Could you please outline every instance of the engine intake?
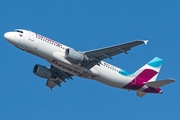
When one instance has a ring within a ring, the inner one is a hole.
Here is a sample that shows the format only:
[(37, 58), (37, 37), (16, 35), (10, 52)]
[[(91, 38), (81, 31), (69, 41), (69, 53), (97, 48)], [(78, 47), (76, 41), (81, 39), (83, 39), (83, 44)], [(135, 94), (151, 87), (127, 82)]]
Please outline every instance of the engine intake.
[(33, 69), (33, 73), (38, 76), (44, 78), (48, 78), (46, 79), (51, 78), (56, 78), (53, 74), (51, 70), (48, 68), (44, 66), (36, 64)]
[(65, 54), (65, 58), (70, 61), (74, 63), (80, 64), (78, 63), (83, 64), (84, 64), (88, 62), (89, 62), (89, 57), (83, 53), (80, 52), (70, 48), (68, 48), (67, 50), (66, 48)]

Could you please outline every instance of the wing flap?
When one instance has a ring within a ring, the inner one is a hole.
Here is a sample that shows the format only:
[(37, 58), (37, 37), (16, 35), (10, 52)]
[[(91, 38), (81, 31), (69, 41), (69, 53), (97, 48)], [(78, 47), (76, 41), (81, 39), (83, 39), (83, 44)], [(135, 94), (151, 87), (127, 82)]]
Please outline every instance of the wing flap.
[(72, 79), (72, 75), (57, 68), (51, 65), (50, 69), (52, 70), (54, 75), (58, 77), (55, 79), (50, 79), (52, 78), (47, 79), (46, 86), (47, 86), (51, 89), (55, 87), (56, 85), (61, 87), (61, 83), (64, 82), (66, 82), (65, 79)]
[(56, 85), (51, 79), (47, 79), (46, 86), (47, 86), (51, 89), (55, 87)]
[(173, 79), (168, 79), (159, 81), (148, 82), (144, 84), (147, 85), (149, 87), (158, 88), (167, 84), (169, 84), (176, 81)]

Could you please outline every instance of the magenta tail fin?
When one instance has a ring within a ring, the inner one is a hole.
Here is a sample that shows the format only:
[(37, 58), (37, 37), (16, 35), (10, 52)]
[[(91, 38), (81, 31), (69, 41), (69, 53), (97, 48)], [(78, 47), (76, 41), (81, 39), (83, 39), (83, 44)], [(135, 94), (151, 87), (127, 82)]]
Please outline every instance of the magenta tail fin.
[(145, 79), (144, 83), (145, 82), (156, 81), (156, 79), (158, 75), (162, 65), (163, 61), (163, 59), (156, 57), (149, 62), (134, 73), (135, 75), (136, 76), (140, 78)]

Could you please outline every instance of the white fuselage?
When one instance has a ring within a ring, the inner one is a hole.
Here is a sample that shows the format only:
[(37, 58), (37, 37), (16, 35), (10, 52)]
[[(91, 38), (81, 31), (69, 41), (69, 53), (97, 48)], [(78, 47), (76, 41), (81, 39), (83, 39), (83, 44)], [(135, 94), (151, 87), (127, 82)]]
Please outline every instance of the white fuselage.
[(64, 58), (65, 54), (65, 50), (70, 47), (64, 45), (55, 41), (38, 34), (30, 31), (24, 30), (23, 29), (23, 34), (16, 32), (12, 32), (13, 36), (13, 40), (9, 41), (11, 43), (17, 47), (23, 50), (40, 57), (48, 61), (49, 63), (58, 68), (73, 75), (89, 79), (93, 79), (100, 82), (114, 87), (121, 88), (133, 80), (133, 76), (124, 76), (118, 73), (121, 69), (105, 62), (101, 61), (101, 64), (97, 65), (96, 65), (90, 69), (90, 70), (77, 64), (72, 63), (68, 61), (68, 60)]

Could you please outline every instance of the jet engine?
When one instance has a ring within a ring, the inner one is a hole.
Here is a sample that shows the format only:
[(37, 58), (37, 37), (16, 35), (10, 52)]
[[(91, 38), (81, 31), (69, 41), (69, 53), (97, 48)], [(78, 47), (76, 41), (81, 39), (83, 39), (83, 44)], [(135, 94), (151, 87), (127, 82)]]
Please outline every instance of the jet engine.
[(44, 78), (48, 78), (46, 79), (51, 78), (55, 78), (53, 79), (57, 78), (54, 76), (52, 71), (48, 68), (44, 66), (36, 64), (33, 69), (33, 73), (38, 76)]
[(70, 61), (74, 63), (80, 64), (84, 64), (88, 62), (90, 61), (88, 60), (90, 60), (88, 56), (83, 53), (80, 52), (70, 48), (67, 48), (65, 52), (65, 58)]

